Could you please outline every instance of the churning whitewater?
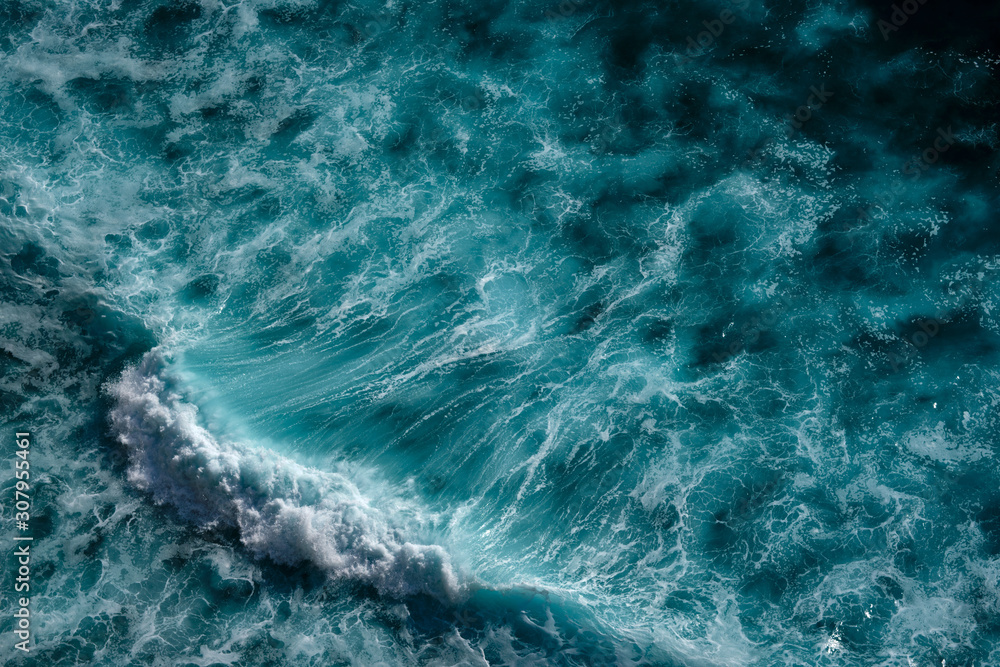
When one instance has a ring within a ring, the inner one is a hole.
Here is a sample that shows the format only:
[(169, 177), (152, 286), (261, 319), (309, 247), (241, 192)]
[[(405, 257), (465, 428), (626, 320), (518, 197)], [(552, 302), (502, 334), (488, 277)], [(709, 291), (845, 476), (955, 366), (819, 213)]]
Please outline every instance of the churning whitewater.
[[(963, 1), (571, 0), (0, 0), (0, 440), (31, 432), (31, 653), (8, 652), (16, 601), (7, 564), (0, 580), (0, 663), (3, 667), (512, 665), (695, 667), (795, 666), (978, 667), (1000, 664), (1000, 160), (999, 9)], [(0, 473), (0, 542), (14, 544), (16, 477)]]
[(204, 527), (229, 526), (239, 530), (242, 543), (255, 555), (268, 557), (284, 565), (313, 565), (339, 578), (356, 579), (373, 585), (383, 594), (401, 596), (425, 593), (453, 600), (458, 594), (458, 583), (445, 552), (440, 547), (410, 544), (361, 494), (355, 485), (340, 475), (306, 468), (272, 453), (234, 443), (218, 443), (197, 421), (197, 409), (167, 388), (162, 357), (154, 350), (109, 389), (116, 402), (109, 415), (113, 430), (129, 451), (128, 481), (151, 493), (156, 502), (173, 504), (182, 516)]

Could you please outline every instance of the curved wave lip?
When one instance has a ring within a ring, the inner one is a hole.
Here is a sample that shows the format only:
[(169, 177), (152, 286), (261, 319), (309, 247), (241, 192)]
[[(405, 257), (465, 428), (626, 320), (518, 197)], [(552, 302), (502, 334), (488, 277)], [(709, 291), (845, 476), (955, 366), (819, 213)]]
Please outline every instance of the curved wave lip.
[(147, 353), (139, 365), (129, 368), (107, 389), (115, 402), (109, 414), (113, 432), (128, 451), (128, 478), (135, 486), (152, 494), (156, 503), (174, 506), (183, 518), (205, 528), (236, 528), (244, 545), (257, 557), (266, 557), (286, 566), (311, 564), (337, 579), (371, 585), (383, 595), (399, 597), (425, 593), (443, 600), (457, 600), (463, 588), (451, 564), (449, 555), (441, 546), (414, 544), (343, 475), (304, 467), (273, 452), (238, 443), (217, 440), (199, 422), (197, 408), (171, 389), (164, 356), (157, 350)]

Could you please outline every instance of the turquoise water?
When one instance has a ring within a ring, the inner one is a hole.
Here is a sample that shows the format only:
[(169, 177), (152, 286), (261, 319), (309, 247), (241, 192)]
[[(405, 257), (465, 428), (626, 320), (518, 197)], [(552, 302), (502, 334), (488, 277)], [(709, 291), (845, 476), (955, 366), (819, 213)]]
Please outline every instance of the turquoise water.
[[(5, 433), (33, 432), (33, 646), (28, 656), (12, 650), (12, 568), (4, 564), (0, 655), (8, 665), (976, 665), (1000, 664), (1000, 476), (996, 471), (1000, 364), (997, 119), (997, 10), (929, 0), (901, 20), (880, 3), (636, 2), (214, 2), (3, 0), (0, 4), (0, 412)], [(4, 541), (13, 544), (13, 475), (2, 477)]]

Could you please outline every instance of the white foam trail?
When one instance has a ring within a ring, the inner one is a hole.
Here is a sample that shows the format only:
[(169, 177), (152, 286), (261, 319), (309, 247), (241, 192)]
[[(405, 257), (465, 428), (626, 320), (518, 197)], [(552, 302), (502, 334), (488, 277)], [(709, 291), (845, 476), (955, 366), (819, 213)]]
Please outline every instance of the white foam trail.
[(115, 401), (110, 417), (113, 431), (129, 451), (128, 480), (151, 494), (157, 503), (174, 505), (183, 517), (205, 528), (226, 526), (238, 528), (243, 543), (258, 557), (268, 557), (284, 565), (310, 563), (338, 579), (359, 581), (372, 585), (383, 595), (400, 596), (425, 593), (449, 600), (456, 600), (460, 587), (446, 551), (439, 546), (411, 544), (381, 511), (371, 505), (352, 482), (339, 474), (308, 468), (271, 452), (238, 443), (220, 442), (198, 423), (198, 409), (169, 388), (163, 356), (155, 349), (108, 388)]

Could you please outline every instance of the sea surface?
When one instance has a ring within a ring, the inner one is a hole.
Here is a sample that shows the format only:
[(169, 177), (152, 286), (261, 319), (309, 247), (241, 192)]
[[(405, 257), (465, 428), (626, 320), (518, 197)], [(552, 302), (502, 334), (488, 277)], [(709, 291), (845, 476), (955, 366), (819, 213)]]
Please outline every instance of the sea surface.
[[(705, 667), (786, 666), (986, 667), (1000, 664), (1000, 71), (1000, 6), (968, 2), (541, 0), (0, 0), (0, 665), (279, 666), (518, 665)], [(14, 650), (14, 432), (32, 433), (31, 651)]]

